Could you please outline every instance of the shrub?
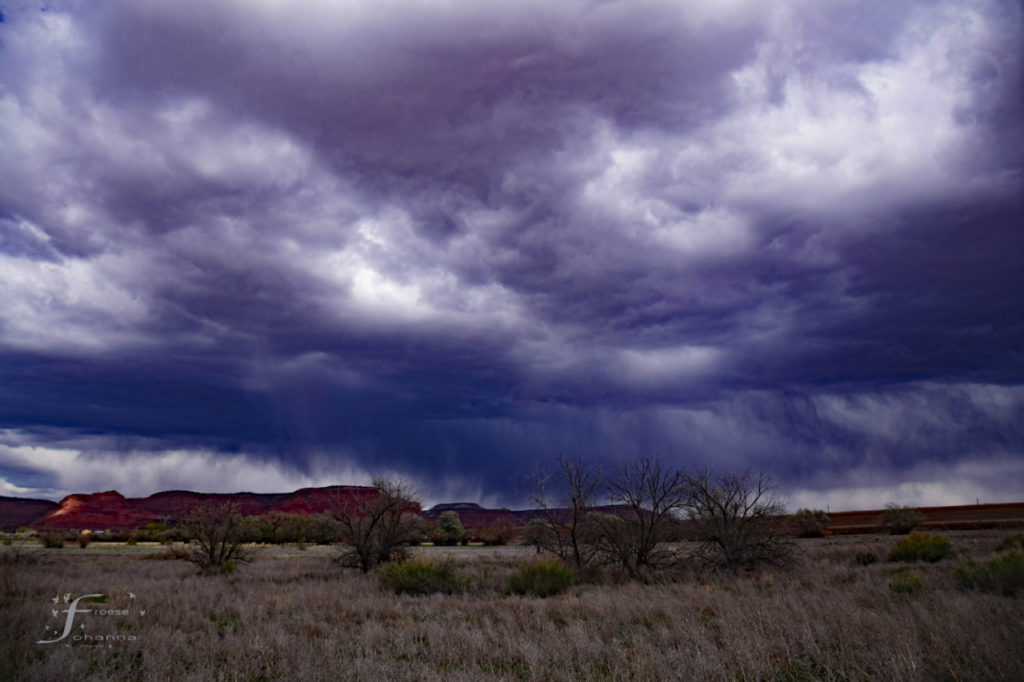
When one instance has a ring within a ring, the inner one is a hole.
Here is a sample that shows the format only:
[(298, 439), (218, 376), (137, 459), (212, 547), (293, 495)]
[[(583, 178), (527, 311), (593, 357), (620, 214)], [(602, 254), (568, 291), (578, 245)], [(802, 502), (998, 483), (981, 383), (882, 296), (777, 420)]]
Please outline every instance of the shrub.
[(897, 570), (893, 573), (889, 582), (889, 586), (892, 591), (898, 593), (912, 593), (921, 590), (924, 586), (923, 579), (918, 575), (911, 573), (905, 567)]
[(543, 560), (538, 562), (521, 566), (510, 574), (508, 578), (509, 590), (515, 594), (524, 594), (544, 598), (558, 593), (573, 585), (573, 574), (571, 569), (560, 561), (554, 560)]
[(328, 545), (337, 542), (340, 536), (340, 530), (337, 522), (327, 514), (321, 514), (310, 519), (307, 541), (321, 545)]
[(1024, 534), (1017, 533), (1004, 538), (996, 548), (997, 552), (1012, 550), (1020, 551), (1024, 550)]
[(790, 518), (796, 534), (802, 537), (819, 537), (823, 536), (830, 525), (830, 520), (828, 515), (824, 510), (800, 509)]
[[(713, 527), (718, 520), (705, 516), (711, 509), (703, 504), (708, 498), (700, 496), (697, 486), (708, 481), (708, 474), (699, 474), (690, 479), (683, 472), (670, 468), (659, 458), (642, 457), (630, 462), (624, 462), (606, 484), (606, 497), (610, 503), (619, 505), (628, 511), (611, 514), (593, 514), (589, 517), (596, 529), (599, 547), (604, 563), (617, 564), (635, 579), (648, 580), (658, 573), (672, 568), (679, 562), (676, 553), (667, 544), (678, 539), (678, 514), (685, 509), (690, 511), (706, 533), (702, 537), (709, 548), (716, 540)], [(710, 495), (716, 494), (710, 485), (702, 491)]]
[(411, 486), (399, 480), (376, 477), (374, 481), (375, 495), (352, 503), (339, 499), (332, 511), (341, 538), (346, 544), (335, 560), (342, 566), (358, 568), (366, 574), (378, 564), (405, 558), (407, 545), (421, 541), (423, 537), (423, 524), (419, 513), (420, 505)]
[(1012, 551), (980, 563), (970, 560), (954, 569), (954, 581), (961, 590), (975, 590), (995, 592), (1011, 595), (1024, 588), (1024, 554)]
[(691, 520), (698, 541), (697, 556), (708, 564), (735, 572), (741, 568), (750, 570), (762, 565), (785, 567), (793, 563), (795, 558), (793, 541), (784, 537), (785, 525), (781, 520), (784, 506), (774, 493), (774, 485), (766, 472), (721, 475), (714, 480), (707, 471), (684, 478), (687, 498), (683, 505)]
[(139, 559), (145, 561), (154, 561), (175, 560), (179, 558), (174, 552), (159, 551), (145, 554), (140, 556)]
[(64, 536), (61, 532), (53, 530), (42, 531), (37, 537), (45, 548), (63, 548), (65, 540)]
[(169, 530), (168, 526), (166, 524), (159, 522), (150, 522), (145, 525), (142, 530), (140, 535), (145, 540), (159, 542)]
[(502, 546), (508, 544), (509, 540), (512, 536), (512, 530), (506, 526), (488, 526), (477, 531), (477, 538), (486, 545), (491, 546)]
[(912, 532), (898, 543), (889, 556), (889, 561), (895, 561), (912, 562), (919, 561), (936, 562), (952, 555), (952, 547), (948, 540), (940, 535), (930, 535), (922, 533)]
[(874, 553), (870, 552), (859, 552), (855, 558), (856, 563), (861, 566), (867, 566), (876, 563), (878, 559)]
[(451, 562), (435, 563), (412, 558), (403, 561), (384, 564), (380, 570), (379, 580), (382, 587), (393, 591), (397, 594), (424, 595), (436, 593), (451, 594), (463, 588), (463, 582), (456, 576)]
[(79, 533), (77, 540), (78, 544), (80, 548), (86, 548), (90, 544), (91, 540), (91, 532), (87, 530)]
[(917, 509), (890, 503), (880, 518), (880, 524), (893, 534), (907, 534), (926, 520), (925, 515)]
[(244, 529), (242, 518), (234, 504), (201, 504), (191, 509), (183, 526), (187, 534), (189, 546), (172, 550), (175, 557), (194, 564), (204, 573), (229, 573), (234, 570), (235, 561), (247, 561), (241, 546), (244, 539)]

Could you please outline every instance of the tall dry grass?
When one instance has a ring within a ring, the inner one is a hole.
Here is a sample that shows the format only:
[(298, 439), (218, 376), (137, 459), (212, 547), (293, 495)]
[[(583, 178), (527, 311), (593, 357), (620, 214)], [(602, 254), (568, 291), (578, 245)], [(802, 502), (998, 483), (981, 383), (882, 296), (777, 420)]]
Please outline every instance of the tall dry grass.
[[(417, 550), (433, 559), (450, 558), (470, 587), (455, 595), (397, 596), (380, 588), (376, 576), (331, 567), (328, 548), (289, 552), (266, 549), (255, 551), (255, 561), (229, 576), (200, 576), (189, 564), (143, 558), (158, 549), (127, 553), (70, 547), (36, 552), (23, 565), (13, 560), (0, 600), (0, 680), (195, 680), (1011, 680), (1024, 679), (1024, 599), (957, 590), (951, 578), (957, 559), (912, 568), (926, 586), (914, 594), (896, 594), (887, 585), (894, 565), (884, 561), (863, 568), (854, 561), (859, 551), (886, 557), (898, 538), (870, 536), (800, 540), (801, 562), (793, 571), (734, 576), (691, 576), (659, 586), (632, 583), (577, 586), (547, 600), (506, 595), (505, 580), (518, 563), (535, 557), (526, 547)], [(39, 645), (47, 626), (63, 625), (64, 615), (51, 617), (53, 595), (107, 593), (107, 609), (133, 608), (133, 616), (78, 615), (87, 632), (131, 634), (138, 639), (95, 646)], [(995, 549), (1001, 534), (948, 533), (958, 555), (982, 559)]]

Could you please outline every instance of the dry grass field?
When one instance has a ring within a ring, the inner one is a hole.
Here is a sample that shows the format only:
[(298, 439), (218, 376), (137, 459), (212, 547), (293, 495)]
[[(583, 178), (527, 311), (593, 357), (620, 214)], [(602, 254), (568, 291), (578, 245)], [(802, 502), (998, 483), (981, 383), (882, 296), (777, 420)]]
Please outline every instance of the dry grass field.
[[(735, 576), (688, 573), (663, 584), (614, 583), (577, 586), (548, 599), (506, 595), (505, 578), (517, 564), (535, 559), (530, 548), (420, 548), (417, 553), (435, 560), (450, 558), (467, 587), (454, 595), (398, 596), (382, 589), (376, 578), (330, 565), (331, 548), (259, 547), (254, 561), (225, 576), (202, 576), (184, 562), (152, 559), (167, 548), (97, 546), (28, 551), (17, 558), (5, 547), (0, 608), (0, 680), (30, 680), (509, 680), (1024, 680), (1024, 597), (957, 590), (951, 573), (964, 557), (986, 558), (1008, 531), (955, 531), (947, 533), (957, 557), (910, 568), (924, 583), (918, 591), (898, 594), (889, 587), (896, 566), (884, 560), (899, 538), (886, 536), (849, 536), (799, 541), (800, 564), (791, 570)], [(67, 619), (63, 596), (107, 594), (107, 602), (80, 602), (69, 636), (51, 645), (36, 642), (59, 637)], [(856, 554), (871, 551), (880, 557), (877, 564), (858, 566)]]

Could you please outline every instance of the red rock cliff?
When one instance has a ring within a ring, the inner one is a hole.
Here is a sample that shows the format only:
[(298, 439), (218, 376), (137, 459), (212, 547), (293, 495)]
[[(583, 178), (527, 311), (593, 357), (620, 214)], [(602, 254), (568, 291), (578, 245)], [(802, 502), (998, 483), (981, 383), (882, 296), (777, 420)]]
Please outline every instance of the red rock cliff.
[(322, 488), (306, 488), (291, 493), (269, 494), (246, 493), (212, 494), (183, 491), (160, 492), (145, 498), (126, 498), (116, 491), (88, 494), (76, 494), (67, 496), (53, 509), (36, 518), (30, 525), (36, 528), (111, 530), (126, 530), (144, 527), (147, 523), (158, 522), (170, 525), (184, 518), (192, 507), (204, 503), (234, 503), (243, 515), (260, 515), (274, 512), (309, 515), (320, 514), (340, 505), (350, 507), (359, 501), (377, 495), (375, 488), (351, 486), (331, 486)]

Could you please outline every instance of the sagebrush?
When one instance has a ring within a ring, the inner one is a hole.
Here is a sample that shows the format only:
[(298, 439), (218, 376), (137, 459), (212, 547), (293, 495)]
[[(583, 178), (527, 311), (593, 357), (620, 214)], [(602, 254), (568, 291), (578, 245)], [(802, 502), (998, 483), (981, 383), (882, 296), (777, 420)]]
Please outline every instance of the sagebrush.
[(379, 571), (379, 580), (382, 587), (398, 594), (423, 595), (438, 593), (450, 594), (462, 590), (466, 583), (458, 578), (451, 562), (436, 563), (415, 558), (411, 558), (403, 561), (384, 564)]
[(918, 561), (929, 562), (937, 562), (952, 555), (953, 551), (950, 542), (944, 537), (940, 535), (931, 535), (923, 533), (912, 532), (899, 542), (889, 555), (889, 562), (914, 562)]
[(515, 594), (536, 596), (541, 598), (553, 596), (572, 586), (574, 582), (573, 572), (569, 567), (557, 560), (542, 560), (537, 562), (521, 566), (512, 572), (508, 578), (509, 590)]
[(954, 580), (960, 589), (996, 592), (1008, 595), (1013, 595), (1024, 590), (1024, 554), (1014, 551), (979, 562), (969, 560), (957, 567), (954, 573)]

